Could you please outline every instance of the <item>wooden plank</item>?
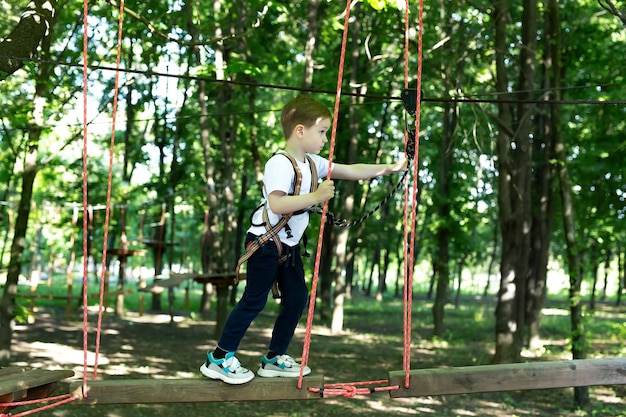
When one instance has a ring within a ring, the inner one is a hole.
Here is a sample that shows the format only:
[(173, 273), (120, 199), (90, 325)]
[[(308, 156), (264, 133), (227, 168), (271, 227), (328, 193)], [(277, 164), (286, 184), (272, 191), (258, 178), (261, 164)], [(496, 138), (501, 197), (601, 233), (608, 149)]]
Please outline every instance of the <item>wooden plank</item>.
[[(183, 274), (173, 273), (171, 274), (172, 276), (193, 278), (194, 279), (205, 280), (209, 282), (212, 280), (229, 279), (234, 279), (236, 275), (236, 271), (228, 271), (230, 272), (214, 273), (205, 273), (207, 274), (199, 273), (181, 273)], [(243, 275), (245, 274), (240, 274)]]
[(604, 359), (593, 359), (562, 361), (518, 363), (512, 364), (472, 366), (464, 367), (410, 370), (409, 388), (405, 388), (405, 371), (393, 371), (389, 373), (389, 385), (400, 385), (400, 390), (390, 391), (390, 396), (395, 398), (437, 395), (466, 394), (488, 392), (545, 389), (605, 385), (626, 385), (626, 358), (608, 358)]
[(61, 370), (23, 369), (18, 372), (8, 372), (0, 377), (0, 396), (12, 393), (19, 392), (53, 383), (74, 376), (74, 372), (70, 370)]
[(26, 371), (28, 369), (26, 368), (18, 367), (11, 366), (11, 367), (0, 368), (0, 378), (3, 378), (8, 375), (18, 374)]
[(149, 292), (159, 294), (165, 291), (166, 289), (178, 286), (192, 278), (191, 276), (173, 274), (170, 278), (166, 279), (156, 280), (151, 284), (143, 288), (139, 288), (139, 291), (144, 292)]
[(13, 296), (19, 298), (36, 299), (59, 300), (77, 300), (83, 297), (79, 295), (57, 295), (47, 294), (25, 293), (18, 293)]
[(87, 396), (83, 398), (81, 382), (70, 383), (70, 393), (81, 398), (72, 402), (73, 405), (122, 404), (179, 403), (188, 403), (236, 401), (258, 401), (320, 399), (319, 394), (309, 392), (308, 387), (323, 388), (323, 376), (308, 376), (303, 379), (302, 390), (297, 388), (297, 378), (268, 378), (258, 377), (247, 383), (239, 385), (229, 385), (217, 380), (205, 379), (143, 379), (121, 380), (113, 379), (88, 382)]

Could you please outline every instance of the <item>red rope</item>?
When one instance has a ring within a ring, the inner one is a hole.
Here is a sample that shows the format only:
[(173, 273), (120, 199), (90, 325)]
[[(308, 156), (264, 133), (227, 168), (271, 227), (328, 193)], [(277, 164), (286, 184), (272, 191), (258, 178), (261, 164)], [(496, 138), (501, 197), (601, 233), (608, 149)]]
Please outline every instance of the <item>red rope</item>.
[[(325, 226), (325, 222), (328, 203), (325, 201), (323, 205), (316, 255), (307, 320), (302, 358), (302, 364), (297, 385), (297, 389), (302, 389), (303, 379), (303, 372), (308, 361), (310, 347), (312, 323), (314, 314), (315, 306), (317, 285), (319, 278), (319, 271), (323, 238)], [(347, 0), (342, 41), (336, 93), (333, 120), (329, 150), (329, 157), (328, 172), (327, 179), (331, 180), (331, 173), (337, 129), (339, 108), (341, 95), (347, 38), (349, 24), (351, 1)]]
[(352, 398), (358, 395), (365, 395), (377, 392), (399, 390), (399, 385), (391, 386), (384, 386), (370, 387), (374, 385), (388, 384), (388, 380), (378, 380), (376, 381), (371, 381), (348, 383), (325, 384), (323, 388), (309, 388), (309, 392), (319, 393), (320, 397), (327, 396), (343, 396), (347, 398)]
[[(404, 184), (404, 205), (403, 228), (403, 255), (405, 261), (403, 267), (404, 284), (403, 293), (404, 302), (403, 303), (403, 371), (410, 367), (407, 352), (410, 352), (410, 327), (406, 318), (410, 315), (407, 308), (408, 292), (409, 283), (408, 276), (408, 265), (407, 261), (409, 257), (408, 242), (408, 231), (407, 227), (408, 221), (408, 200), (409, 180), (407, 175)], [(409, 0), (407, 0), (405, 12), (404, 67), (404, 89), (408, 88), (409, 82)], [(405, 148), (408, 141), (408, 132), (405, 126), (404, 134), (405, 136)]]
[(96, 343), (93, 376), (94, 381), (97, 377), (97, 374), (102, 324), (106, 270), (106, 264), (108, 240), (111, 205), (112, 177), (113, 167), (115, 138), (119, 84), (122, 38), (124, 4), (124, 0), (120, 0), (119, 14), (115, 79), (112, 113), (112, 125), (109, 152), (109, 160), (105, 216), (103, 242), (101, 269), (100, 289), (99, 296), (99, 305), (96, 334)]
[[(413, 175), (414, 180), (411, 195), (411, 205), (410, 228), (407, 228), (408, 214), (408, 189), (405, 182), (405, 228), (404, 251), (405, 257), (404, 322), (404, 348), (403, 363), (405, 374), (405, 388), (409, 388), (410, 380), (411, 336), (412, 318), (413, 279), (415, 252), (415, 228), (417, 205), (417, 181), (419, 169), (418, 163), (420, 123), (421, 103), (422, 48), (423, 20), (423, 0), (419, 0), (418, 28), (418, 64), (416, 93), (415, 134), (416, 136), (414, 154)], [(408, 1), (407, 6), (405, 24), (405, 88), (408, 87)], [(407, 235), (409, 229), (411, 233), (407, 249)]]
[[(88, 285), (87, 262), (88, 257), (87, 246), (88, 238), (87, 234), (88, 226), (87, 220), (88, 206), (88, 146), (87, 123), (87, 91), (88, 87), (87, 78), (88, 28), (88, 0), (84, 0), (83, 12), (84, 30), (83, 49), (83, 136), (83, 208), (84, 212), (83, 225), (83, 277), (84, 281), (83, 292), (83, 380), (82, 394), (85, 398), (88, 396), (87, 383), (88, 321)], [(97, 379), (98, 362), (102, 327), (104, 288), (106, 273), (106, 261), (110, 216), (112, 180), (115, 134), (119, 88), (119, 81), (121, 54), (124, 0), (121, 0), (119, 8), (118, 37), (115, 78), (111, 136), (109, 151), (109, 161), (107, 191), (104, 227), (99, 302), (99, 308), (97, 322), (95, 356), (93, 374), (93, 379)]]
[(88, 90), (88, 10), (89, 0), (84, 0), (83, 5), (83, 156), (83, 170), (82, 174), (83, 186), (83, 379), (82, 390), (84, 395), (87, 391), (87, 373), (88, 331), (87, 325), (88, 321), (88, 262), (88, 178), (87, 162), (88, 164), (88, 129), (87, 112)]
[(39, 412), (51, 409), (74, 401), (78, 399), (78, 397), (70, 394), (66, 394), (53, 397), (31, 400), (23, 401), (4, 403), (0, 403), (0, 407), (15, 407), (19, 406), (36, 404), (53, 401), (60, 400), (55, 403), (46, 405), (41, 407), (30, 410), (25, 411), (17, 414), (10, 414), (0, 413), (0, 417), (17, 417), (29, 415)]

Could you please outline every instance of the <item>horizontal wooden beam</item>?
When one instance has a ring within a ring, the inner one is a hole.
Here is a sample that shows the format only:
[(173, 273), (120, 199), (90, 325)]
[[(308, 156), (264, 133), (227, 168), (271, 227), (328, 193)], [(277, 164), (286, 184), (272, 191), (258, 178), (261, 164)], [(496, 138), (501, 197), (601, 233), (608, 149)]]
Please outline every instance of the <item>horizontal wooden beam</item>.
[(409, 388), (405, 388), (405, 371), (393, 371), (389, 373), (389, 385), (398, 385), (402, 388), (389, 392), (392, 398), (438, 395), (467, 394), (475, 393), (559, 388), (606, 385), (626, 385), (626, 358), (608, 358), (604, 359), (590, 359), (563, 361), (536, 362), (429, 369), (410, 370)]
[(219, 381), (207, 379), (113, 379), (88, 382), (87, 396), (83, 396), (82, 383), (78, 382), (70, 384), (70, 394), (78, 396), (80, 399), (71, 403), (75, 405), (126, 404), (172, 403), (242, 401), (300, 400), (321, 398), (318, 394), (309, 392), (308, 387), (317, 388), (323, 387), (323, 376), (308, 376), (303, 379), (302, 389), (297, 388), (297, 378), (268, 378), (258, 377), (247, 383), (239, 385), (229, 385)]
[(74, 376), (74, 372), (70, 370), (56, 370), (34, 369), (28, 369), (16, 367), (11, 367), (0, 370), (0, 396), (11, 393), (18, 392), (58, 382), (67, 378)]
[(184, 276), (178, 275), (165, 279), (155, 279), (153, 283), (143, 288), (140, 288), (139, 291), (145, 292), (149, 292), (159, 294), (170, 288), (172, 288), (181, 285), (193, 277), (188, 276)]
[(84, 298), (80, 295), (57, 295), (47, 294), (25, 293), (18, 293), (13, 296), (19, 298), (37, 299), (58, 300), (58, 299), (63, 300), (78, 300)]

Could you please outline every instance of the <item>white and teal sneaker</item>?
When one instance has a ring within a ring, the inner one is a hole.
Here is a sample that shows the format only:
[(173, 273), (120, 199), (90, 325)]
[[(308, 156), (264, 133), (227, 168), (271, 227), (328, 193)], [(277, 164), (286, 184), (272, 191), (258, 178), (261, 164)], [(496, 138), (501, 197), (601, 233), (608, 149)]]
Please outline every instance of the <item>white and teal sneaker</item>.
[[(290, 355), (279, 355), (269, 360), (266, 356), (262, 356), (261, 365), (258, 371), (258, 375), (264, 377), (299, 377), (301, 368), (301, 364), (297, 363)], [(306, 365), (303, 370), (303, 377), (311, 373), (311, 369)]]
[(242, 367), (234, 352), (228, 352), (224, 359), (214, 359), (212, 352), (207, 352), (207, 360), (200, 368), (200, 372), (205, 376), (212, 379), (218, 379), (229, 384), (242, 384), (248, 382), (254, 378), (254, 373), (248, 369)]

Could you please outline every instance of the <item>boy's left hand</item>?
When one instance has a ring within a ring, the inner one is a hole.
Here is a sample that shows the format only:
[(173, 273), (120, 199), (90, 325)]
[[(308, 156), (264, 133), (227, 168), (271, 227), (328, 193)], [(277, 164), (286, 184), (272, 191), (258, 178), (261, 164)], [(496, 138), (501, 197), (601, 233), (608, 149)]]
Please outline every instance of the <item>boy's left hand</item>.
[(391, 173), (402, 172), (406, 171), (408, 168), (408, 160), (404, 157), (403, 157), (395, 163), (390, 165), (390, 171)]

